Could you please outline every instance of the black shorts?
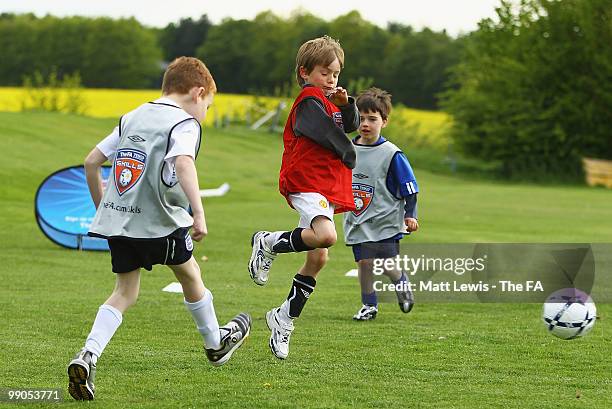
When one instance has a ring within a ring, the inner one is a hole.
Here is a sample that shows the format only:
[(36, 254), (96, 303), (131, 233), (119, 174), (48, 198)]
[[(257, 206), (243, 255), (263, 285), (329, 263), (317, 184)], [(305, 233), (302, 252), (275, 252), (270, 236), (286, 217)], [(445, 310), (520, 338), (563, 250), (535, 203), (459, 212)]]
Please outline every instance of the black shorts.
[(392, 238), (376, 242), (369, 242), (351, 245), (354, 256), (356, 262), (366, 259), (380, 259), (393, 258), (399, 254), (399, 239)]
[(150, 239), (134, 239), (117, 237), (109, 238), (108, 242), (111, 254), (112, 270), (115, 273), (125, 273), (130, 272), (139, 268), (144, 268), (150, 271), (153, 265), (159, 264), (168, 265), (177, 265), (185, 263), (191, 258), (193, 249), (193, 243), (187, 228), (179, 228), (168, 236), (160, 238)]

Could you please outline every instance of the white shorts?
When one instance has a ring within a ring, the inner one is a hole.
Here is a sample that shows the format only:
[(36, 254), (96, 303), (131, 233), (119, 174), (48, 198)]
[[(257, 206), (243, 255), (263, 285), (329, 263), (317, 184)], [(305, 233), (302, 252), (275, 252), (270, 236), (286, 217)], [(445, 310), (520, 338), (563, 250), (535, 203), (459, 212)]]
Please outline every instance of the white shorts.
[(290, 194), (289, 198), (294, 209), (299, 213), (300, 217), (298, 227), (303, 228), (311, 228), (311, 224), (314, 218), (318, 216), (323, 216), (333, 221), (334, 209), (334, 205), (329, 202), (324, 196), (318, 193), (309, 192), (307, 193), (300, 193)]

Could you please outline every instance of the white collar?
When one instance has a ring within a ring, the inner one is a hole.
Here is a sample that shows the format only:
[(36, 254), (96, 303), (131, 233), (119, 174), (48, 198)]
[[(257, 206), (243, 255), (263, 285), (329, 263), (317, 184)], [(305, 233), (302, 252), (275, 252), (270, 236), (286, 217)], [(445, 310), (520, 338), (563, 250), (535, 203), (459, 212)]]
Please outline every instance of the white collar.
[(158, 103), (170, 105), (180, 108), (175, 101), (167, 97), (160, 97), (154, 101), (154, 103)]

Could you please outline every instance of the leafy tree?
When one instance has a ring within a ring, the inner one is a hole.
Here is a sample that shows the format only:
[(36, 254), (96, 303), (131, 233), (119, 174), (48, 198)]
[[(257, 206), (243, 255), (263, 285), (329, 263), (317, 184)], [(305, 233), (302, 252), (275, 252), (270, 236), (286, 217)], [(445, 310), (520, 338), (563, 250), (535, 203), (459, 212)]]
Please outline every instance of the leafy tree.
[(539, 178), (558, 177), (571, 178), (580, 175), (580, 157), (584, 155), (612, 158), (612, 135), (608, 132), (612, 118), (612, 9), (610, 0), (523, 0), (516, 10), (509, 1), (502, 1), (497, 11), (499, 21), (483, 20), (478, 31), (472, 33), (466, 41), (461, 63), (454, 69), (453, 81), (456, 88), (447, 92), (445, 106), (455, 119), (454, 138), (464, 152), (480, 158), (499, 161), (505, 176)]
[(35, 31), (37, 36), (36, 57), (30, 67), (31, 72), (38, 71), (45, 76), (51, 75), (51, 71), (56, 71), (57, 76), (61, 78), (65, 75), (80, 71), (83, 66), (83, 57), (85, 53), (85, 43), (83, 40), (83, 34), (87, 33), (90, 23), (89, 19), (81, 17), (75, 17), (59, 18), (51, 16), (47, 16), (37, 21)]
[(269, 11), (258, 14), (252, 22), (252, 29), (257, 35), (256, 40), (251, 43), (248, 49), (248, 61), (250, 61), (253, 75), (250, 86), (248, 90), (254, 92), (270, 93), (278, 84), (286, 83), (290, 78), (295, 59), (292, 55), (292, 38), (294, 34), (288, 22)]
[(379, 78), (382, 71), (382, 66), (381, 62), (385, 60), (386, 56), (384, 54), (389, 35), (384, 30), (362, 18), (359, 12), (353, 11), (345, 15), (338, 17), (330, 23), (330, 35), (339, 40), (345, 52), (345, 66), (341, 78), (342, 83), (347, 84), (352, 81), (356, 81), (362, 78)]
[(298, 10), (289, 17), (288, 23), (293, 30), (292, 36), (293, 46), (292, 52), (295, 54), (300, 45), (310, 39), (317, 38), (329, 33), (330, 23), (310, 13)]
[(16, 15), (3, 14), (0, 20), (0, 47), (3, 52), (3, 57), (0, 61), (0, 82), (4, 85), (21, 85), (23, 76), (32, 76), (36, 72), (47, 78), (53, 69), (59, 80), (65, 75), (80, 71), (84, 85), (92, 87), (109, 87), (140, 88), (150, 86), (159, 75), (161, 68), (159, 64), (161, 57), (154, 34), (133, 19), (112, 20), (108, 18), (92, 19), (80, 17), (60, 18), (49, 16), (40, 19), (31, 14)]
[(31, 28), (35, 23), (37, 19), (33, 14), (18, 15), (4, 14), (0, 20), (0, 50), (2, 50), (2, 57), (0, 60), (0, 80), (3, 85), (17, 85), (21, 84), (23, 74), (32, 74), (34, 70), (30, 67), (35, 58), (35, 52), (37, 44), (37, 32)]
[(427, 109), (435, 109), (438, 105), (438, 94), (444, 90), (448, 81), (448, 69), (458, 62), (459, 56), (455, 43), (444, 31), (439, 33), (426, 29), (420, 32), (414, 32), (412, 28), (396, 24), (389, 27), (393, 37), (388, 43), (385, 59), (379, 76), (381, 85), (397, 97), (398, 102), (402, 102), (410, 106)]
[[(207, 40), (196, 52), (196, 56), (204, 61), (215, 78), (219, 91), (239, 93), (252, 89), (253, 81), (257, 81), (257, 77), (262, 74), (252, 70), (252, 63), (250, 49), (255, 38), (257, 38), (251, 21), (245, 20), (224, 19), (220, 24), (212, 27), (209, 32)], [(263, 55), (257, 58), (265, 58), (269, 56)]]
[(164, 59), (170, 61), (181, 56), (195, 56), (197, 48), (206, 41), (207, 35), (209, 30), (213, 25), (206, 14), (205, 14), (195, 21), (190, 18), (181, 19), (178, 24), (172, 23), (168, 24), (159, 34), (159, 42), (162, 48)]
[(99, 18), (90, 22), (88, 31), (85, 36), (82, 76), (84, 83), (88, 86), (99, 87), (142, 88), (148, 87), (159, 75), (161, 71), (160, 61), (161, 57), (154, 34), (145, 28), (133, 18), (127, 19), (114, 20), (107, 18)]

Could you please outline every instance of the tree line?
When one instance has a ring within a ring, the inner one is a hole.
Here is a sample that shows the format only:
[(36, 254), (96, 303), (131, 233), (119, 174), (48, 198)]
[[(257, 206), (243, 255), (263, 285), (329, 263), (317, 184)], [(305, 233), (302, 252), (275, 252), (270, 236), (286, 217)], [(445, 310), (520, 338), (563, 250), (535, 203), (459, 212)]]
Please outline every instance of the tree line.
[(25, 76), (31, 77), (37, 72), (46, 77), (55, 70), (58, 76), (80, 74), (83, 84), (89, 87), (140, 88), (150, 87), (159, 76), (162, 56), (155, 32), (145, 28), (135, 19), (114, 20), (109, 18), (95, 18), (73, 17), (61, 18), (50, 16), (38, 18), (31, 14), (20, 15), (0, 14), (0, 48), (3, 54), (0, 60), (0, 85), (21, 85)]
[(57, 78), (78, 73), (84, 85), (90, 87), (144, 88), (159, 86), (165, 63), (180, 55), (195, 55), (207, 63), (223, 92), (290, 96), (295, 94), (294, 63), (297, 49), (306, 40), (326, 34), (339, 39), (346, 53), (346, 64), (339, 82), (353, 93), (373, 84), (392, 92), (394, 102), (417, 108), (444, 109), (452, 115), (454, 149), (470, 157), (494, 163), (505, 177), (551, 180), (578, 178), (581, 174), (580, 159), (585, 156), (612, 160), (612, 0), (500, 0), (496, 18), (481, 21), (477, 30), (457, 38), (427, 29), (419, 31), (401, 24), (389, 24), (385, 29), (370, 23), (355, 11), (328, 21), (304, 12), (296, 12), (286, 19), (264, 11), (251, 20), (226, 19), (215, 25), (205, 15), (198, 19), (184, 19), (160, 29), (147, 28), (134, 19), (91, 18), (0, 14), (0, 85), (21, 85), (25, 76), (53, 73)]
[(205, 15), (196, 20), (188, 18), (159, 29), (144, 26), (134, 19), (123, 19), (47, 16), (38, 18), (32, 14), (0, 14), (0, 49), (4, 50), (0, 63), (0, 85), (21, 85), (24, 77), (39, 72), (44, 76), (53, 69), (61, 76), (78, 72), (86, 87), (129, 88), (150, 88), (158, 86), (165, 64), (180, 55), (193, 55), (204, 60), (217, 80), (221, 92), (290, 95), (295, 92), (294, 68), (296, 51), (305, 40), (326, 34), (339, 39), (346, 53), (346, 65), (341, 77), (341, 85), (357, 90), (358, 86), (375, 84), (388, 90), (395, 96), (395, 101), (419, 108), (434, 109), (438, 107), (438, 94), (445, 89), (449, 68), (458, 62), (460, 39), (454, 39), (444, 32), (437, 32), (427, 29), (416, 31), (410, 26), (391, 24), (385, 29), (367, 21), (355, 11), (328, 21), (304, 12), (296, 12), (286, 19), (269, 12), (261, 13), (251, 20), (226, 19), (215, 25)]

